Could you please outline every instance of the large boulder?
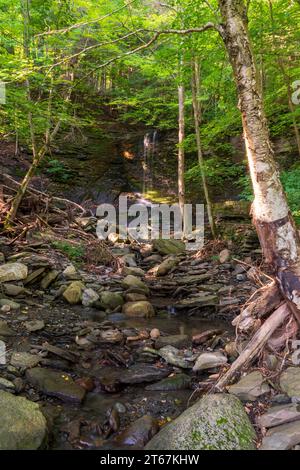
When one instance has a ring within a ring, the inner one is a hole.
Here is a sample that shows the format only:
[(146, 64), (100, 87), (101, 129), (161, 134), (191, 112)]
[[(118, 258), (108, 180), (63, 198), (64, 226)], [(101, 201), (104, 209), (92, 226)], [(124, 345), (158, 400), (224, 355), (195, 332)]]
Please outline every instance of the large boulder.
[(0, 391), (1, 426), (0, 427), (0, 450), (35, 450), (41, 447), (46, 437), (46, 420), (40, 410), (38, 405), (22, 397), (17, 397), (4, 391)]
[(239, 399), (231, 395), (223, 394), (214, 394), (206, 396), (189, 408), (171, 423), (164, 427), (145, 447), (146, 450), (254, 450), (256, 435), (253, 427)]
[(124, 300), (122, 294), (117, 292), (103, 291), (100, 295), (100, 301), (102, 305), (105, 309), (113, 310), (117, 308), (118, 306), (122, 306), (124, 302)]
[(26, 278), (28, 274), (28, 269), (26, 265), (21, 263), (8, 263), (1, 266), (0, 267), (0, 282), (17, 281), (26, 279)]
[(170, 239), (171, 240), (160, 239), (156, 239), (158, 240), (154, 240), (153, 246), (159, 253), (163, 255), (178, 254), (184, 253), (186, 248), (185, 243), (180, 240)]
[(127, 275), (123, 280), (122, 282), (123, 286), (127, 289), (137, 289), (140, 291), (144, 292), (145, 294), (149, 294), (149, 289), (143, 281), (139, 278), (135, 276), (131, 275)]
[(126, 316), (131, 317), (150, 318), (154, 316), (155, 314), (154, 309), (150, 302), (146, 301), (138, 301), (134, 302), (128, 302), (123, 305), (123, 312)]

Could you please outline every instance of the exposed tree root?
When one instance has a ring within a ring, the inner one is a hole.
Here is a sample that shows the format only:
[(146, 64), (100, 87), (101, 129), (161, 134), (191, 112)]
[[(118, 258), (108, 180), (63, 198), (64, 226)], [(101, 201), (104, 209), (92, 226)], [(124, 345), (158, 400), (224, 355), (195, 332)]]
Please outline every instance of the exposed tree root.
[(288, 304), (284, 303), (272, 313), (272, 315), (268, 318), (254, 335), (240, 355), (221, 379), (217, 383), (215, 386), (218, 390), (222, 390), (241, 369), (249, 364), (261, 351), (273, 334), (284, 322), (291, 314)]

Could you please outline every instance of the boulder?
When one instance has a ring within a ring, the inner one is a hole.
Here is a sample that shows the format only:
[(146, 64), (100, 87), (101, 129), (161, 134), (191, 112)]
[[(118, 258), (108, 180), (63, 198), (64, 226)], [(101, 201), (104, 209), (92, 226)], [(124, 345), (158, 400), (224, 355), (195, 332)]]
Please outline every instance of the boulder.
[(171, 240), (160, 239), (156, 239), (158, 240), (154, 240), (153, 245), (154, 249), (158, 251), (159, 253), (163, 255), (178, 254), (184, 253), (186, 248), (185, 243), (180, 240), (170, 239)]
[(66, 289), (63, 293), (63, 296), (66, 301), (70, 304), (77, 304), (81, 301), (82, 297), (82, 294), (84, 287), (83, 283), (79, 281), (73, 281)]
[(254, 371), (246, 375), (240, 379), (238, 383), (235, 384), (228, 387), (229, 393), (235, 395), (244, 401), (254, 401), (263, 395), (270, 391), (270, 387), (265, 381), (265, 379), (262, 374), (258, 371)]
[(227, 357), (225, 356), (220, 352), (207, 352), (199, 355), (193, 368), (194, 373), (195, 372), (203, 370), (210, 369), (217, 367), (219, 367), (227, 363)]
[(141, 281), (141, 279), (135, 276), (131, 275), (127, 275), (123, 280), (122, 282), (123, 286), (127, 289), (136, 289), (144, 291), (147, 296), (149, 293), (149, 289), (143, 281)]
[(28, 274), (28, 269), (26, 265), (21, 263), (15, 262), (17, 263), (8, 263), (1, 266), (0, 267), (0, 282), (17, 281), (26, 279), (26, 278)]
[(102, 305), (105, 309), (113, 310), (120, 306), (124, 305), (124, 300), (122, 294), (117, 292), (103, 291), (100, 295), (100, 301)]
[(89, 288), (86, 289), (85, 288), (82, 294), (82, 305), (88, 307), (94, 305), (99, 299), (99, 295), (93, 289)]
[(298, 367), (288, 367), (281, 375), (280, 380), (280, 384), (282, 391), (286, 393), (289, 397), (295, 397), (300, 398), (300, 368)]
[(125, 315), (129, 317), (152, 318), (155, 314), (155, 312), (153, 307), (150, 302), (146, 301), (137, 301), (135, 302), (128, 302), (123, 305), (123, 309), (122, 310)]
[(171, 257), (166, 259), (156, 268), (156, 275), (159, 276), (163, 276), (167, 274), (178, 264), (179, 260), (175, 258)]
[(238, 398), (231, 395), (223, 394), (213, 394), (205, 396), (195, 404), (189, 408), (171, 423), (167, 425), (146, 445), (145, 450), (254, 450), (256, 437), (254, 429), (241, 403)]
[(0, 391), (1, 426), (0, 427), (0, 450), (35, 450), (41, 447), (45, 440), (47, 431), (46, 420), (40, 410), (38, 405), (22, 397), (17, 397), (4, 391)]

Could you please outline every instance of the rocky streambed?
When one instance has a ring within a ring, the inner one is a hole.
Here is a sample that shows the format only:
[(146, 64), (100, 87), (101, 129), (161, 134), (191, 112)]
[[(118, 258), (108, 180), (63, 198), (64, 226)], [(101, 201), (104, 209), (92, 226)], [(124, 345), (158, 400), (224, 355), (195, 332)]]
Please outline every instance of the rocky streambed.
[(300, 396), (300, 368), (292, 366), (291, 357), (285, 357), (284, 368), (278, 355), (267, 352), (263, 360), (267, 367), (249, 371), (228, 388), (227, 393), (213, 394), (216, 380), (239, 354), (239, 346), (234, 342), (235, 334), (230, 322), (256, 288), (250, 265), (255, 257), (254, 248), (250, 246), (239, 263), (232, 251), (225, 247), (217, 253), (199, 257), (196, 253), (186, 253), (181, 242), (156, 240), (153, 245), (126, 245), (115, 242), (111, 252), (122, 260), (123, 268), (117, 272), (106, 266), (87, 267), (74, 264), (61, 252), (41, 243), (12, 249), (5, 238), (1, 241), (0, 287), (0, 398), (2, 413), (0, 436), (0, 449), (129, 449), (247, 449), (253, 449), (258, 445), (264, 448), (293, 448), (300, 443), (300, 415), (297, 403)]

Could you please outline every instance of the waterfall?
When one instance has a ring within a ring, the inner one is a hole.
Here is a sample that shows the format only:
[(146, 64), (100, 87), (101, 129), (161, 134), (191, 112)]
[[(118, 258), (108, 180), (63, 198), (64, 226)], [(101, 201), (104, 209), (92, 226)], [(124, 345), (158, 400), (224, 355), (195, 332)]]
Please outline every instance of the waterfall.
[(152, 189), (153, 185), (153, 172), (154, 158), (157, 152), (157, 143), (158, 131), (154, 129), (154, 131), (146, 133), (143, 140), (143, 153), (142, 157), (143, 159), (142, 163), (143, 169), (143, 194)]

